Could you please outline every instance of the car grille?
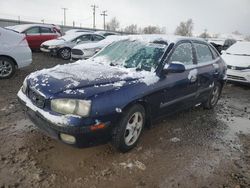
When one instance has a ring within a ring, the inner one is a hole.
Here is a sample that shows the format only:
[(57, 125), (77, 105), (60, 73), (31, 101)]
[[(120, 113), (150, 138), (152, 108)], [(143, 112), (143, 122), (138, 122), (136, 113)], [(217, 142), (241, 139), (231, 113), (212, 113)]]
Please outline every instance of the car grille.
[(29, 88), (28, 91), (28, 96), (30, 100), (31, 100), (33, 104), (40, 108), (43, 108), (45, 104), (45, 98), (32, 89)]
[(72, 54), (77, 55), (83, 55), (83, 54), (82, 50), (77, 49), (73, 49), (71, 50)]
[(244, 81), (245, 81), (247, 80), (243, 77), (231, 75), (227, 75), (227, 78), (230, 79)]
[(241, 70), (250, 69), (250, 67), (244, 67), (232, 66), (228, 65), (227, 67), (228, 69), (237, 70)]

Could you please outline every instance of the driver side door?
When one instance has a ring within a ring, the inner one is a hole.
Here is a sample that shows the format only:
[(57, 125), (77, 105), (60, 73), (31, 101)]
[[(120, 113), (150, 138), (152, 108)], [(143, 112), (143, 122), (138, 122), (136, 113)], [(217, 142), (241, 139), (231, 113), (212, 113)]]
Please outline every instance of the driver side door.
[(185, 67), (185, 71), (180, 73), (167, 73), (164, 79), (161, 80), (162, 84), (164, 88), (163, 93), (164, 98), (160, 105), (160, 109), (161, 115), (170, 114), (180, 110), (185, 109), (193, 105), (195, 101), (198, 86), (197, 71), (194, 58), (194, 51), (193, 46), (191, 42), (186, 40), (176, 44), (173, 49), (172, 52), (166, 61), (167, 64), (176, 63), (182, 63)]

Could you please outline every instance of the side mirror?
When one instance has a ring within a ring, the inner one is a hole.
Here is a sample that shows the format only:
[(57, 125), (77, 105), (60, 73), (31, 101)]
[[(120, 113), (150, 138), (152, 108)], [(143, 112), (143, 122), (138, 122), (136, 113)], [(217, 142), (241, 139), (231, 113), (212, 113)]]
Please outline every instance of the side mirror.
[(221, 54), (225, 54), (227, 52), (225, 50), (221, 50)]
[(164, 74), (171, 73), (181, 73), (185, 71), (185, 67), (183, 63), (179, 62), (173, 62), (169, 64), (165, 64), (164, 69), (163, 67), (163, 72)]

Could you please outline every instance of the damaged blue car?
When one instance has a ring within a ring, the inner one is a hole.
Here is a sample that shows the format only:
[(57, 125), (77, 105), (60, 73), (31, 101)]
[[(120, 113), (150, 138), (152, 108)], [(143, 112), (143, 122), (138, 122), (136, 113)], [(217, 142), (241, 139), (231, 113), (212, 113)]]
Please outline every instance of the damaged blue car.
[(79, 61), (74, 63), (56, 66), (50, 69), (45, 69), (32, 73), (25, 79), (19, 92), (18, 97), (29, 117), (39, 128), (55, 138), (65, 143), (80, 147), (93, 145), (110, 141), (118, 150), (125, 152), (135, 147), (145, 127), (150, 125), (159, 118), (196, 105), (201, 104), (206, 108), (211, 109), (216, 105), (221, 93), (226, 77), (226, 65), (214, 47), (201, 39), (159, 35), (138, 35), (124, 37), (104, 48), (89, 60)]

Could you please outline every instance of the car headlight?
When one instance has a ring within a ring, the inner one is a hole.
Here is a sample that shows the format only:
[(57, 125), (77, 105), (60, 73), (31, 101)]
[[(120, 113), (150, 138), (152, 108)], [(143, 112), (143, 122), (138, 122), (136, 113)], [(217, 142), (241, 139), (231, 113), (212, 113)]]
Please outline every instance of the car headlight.
[(26, 77), (23, 83), (22, 88), (21, 88), (23, 93), (26, 93), (27, 87), (27, 82)]
[(84, 100), (66, 99), (54, 99), (52, 100), (51, 101), (51, 109), (56, 112), (67, 115), (68, 114), (78, 115), (81, 116), (86, 117), (89, 115), (91, 106), (91, 101), (89, 100)]

